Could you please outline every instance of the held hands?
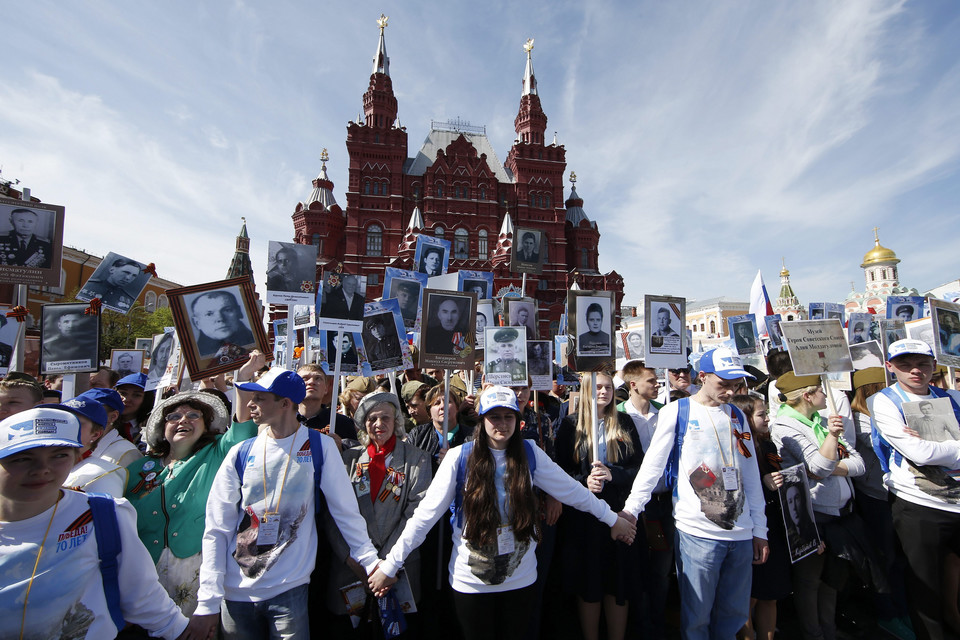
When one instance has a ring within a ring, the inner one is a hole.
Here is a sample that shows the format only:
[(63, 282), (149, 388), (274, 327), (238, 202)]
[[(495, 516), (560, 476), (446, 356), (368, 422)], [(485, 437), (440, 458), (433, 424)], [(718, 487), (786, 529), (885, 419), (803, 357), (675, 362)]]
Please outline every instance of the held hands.
[(783, 484), (783, 478), (781, 472), (777, 471), (767, 474), (762, 477), (762, 482), (767, 489), (771, 491), (777, 491)]
[(177, 640), (207, 640), (216, 637), (216, 634), (219, 629), (219, 614), (198, 615), (194, 614), (190, 619), (188, 625), (180, 635)]
[(392, 586), (399, 580), (395, 577), (388, 577), (382, 572), (378, 563), (377, 567), (368, 579), (368, 585), (372, 593), (377, 597), (384, 597)]
[(611, 528), (611, 537), (616, 540), (624, 543), (628, 545), (632, 544), (636, 534), (636, 524), (627, 519), (626, 514), (619, 515), (616, 523)]
[(830, 435), (836, 436), (838, 438), (842, 436), (844, 428), (843, 425), (842, 417), (838, 415), (833, 415), (828, 418), (827, 427)]
[(556, 524), (562, 512), (562, 503), (548, 494), (545, 497), (543, 513), (544, 511), (544, 521), (547, 526), (552, 526)]

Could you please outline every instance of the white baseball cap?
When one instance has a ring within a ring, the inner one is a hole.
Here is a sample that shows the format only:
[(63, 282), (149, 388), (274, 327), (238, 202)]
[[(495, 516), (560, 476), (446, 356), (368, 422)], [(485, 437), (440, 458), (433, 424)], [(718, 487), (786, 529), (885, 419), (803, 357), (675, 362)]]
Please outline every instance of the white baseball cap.
[(0, 422), (0, 459), (36, 447), (81, 447), (80, 436), (80, 422), (74, 414), (64, 410), (44, 408), (35, 408), (12, 415)]

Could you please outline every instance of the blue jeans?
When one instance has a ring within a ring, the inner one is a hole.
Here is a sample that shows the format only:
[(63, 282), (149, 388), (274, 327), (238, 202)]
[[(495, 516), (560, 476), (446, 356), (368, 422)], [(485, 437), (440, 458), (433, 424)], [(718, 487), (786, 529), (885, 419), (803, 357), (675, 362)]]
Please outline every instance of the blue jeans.
[(286, 591), (270, 599), (258, 602), (222, 601), (221, 614), (223, 637), (227, 640), (257, 640), (268, 638), (273, 640), (286, 639), (306, 639), (310, 637), (308, 612), (308, 585), (305, 584)]
[(676, 545), (676, 560), (680, 594), (682, 637), (686, 640), (731, 640), (748, 619), (752, 576), (753, 545), (752, 540), (738, 541), (719, 541), (697, 537), (677, 530)]

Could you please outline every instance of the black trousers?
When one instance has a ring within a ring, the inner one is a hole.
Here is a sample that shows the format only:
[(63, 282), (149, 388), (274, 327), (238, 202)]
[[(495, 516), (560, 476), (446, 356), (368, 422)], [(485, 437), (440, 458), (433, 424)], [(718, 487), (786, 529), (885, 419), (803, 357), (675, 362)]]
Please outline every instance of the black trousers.
[(893, 522), (907, 560), (907, 587), (908, 595), (915, 618), (915, 632), (920, 640), (941, 640), (953, 636), (945, 626), (942, 616), (941, 578), (946, 552), (957, 549), (960, 542), (960, 514), (922, 506), (892, 496)]
[(536, 584), (521, 589), (492, 593), (469, 594), (453, 591), (454, 605), (465, 640), (522, 640), (526, 635), (528, 618), (531, 612), (530, 608), (534, 601), (536, 593)]

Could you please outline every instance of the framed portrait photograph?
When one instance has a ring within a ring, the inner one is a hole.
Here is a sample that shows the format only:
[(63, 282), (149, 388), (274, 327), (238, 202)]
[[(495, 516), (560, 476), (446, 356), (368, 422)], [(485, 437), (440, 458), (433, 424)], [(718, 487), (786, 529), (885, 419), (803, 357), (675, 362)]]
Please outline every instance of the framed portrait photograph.
[(644, 340), (643, 331), (638, 329), (633, 329), (620, 332), (622, 339), (624, 351), (624, 357), (628, 360), (642, 360), (644, 357)]
[(645, 295), (644, 303), (645, 364), (652, 368), (684, 368), (688, 366), (687, 354), (688, 346), (685, 339), (685, 313), (686, 303), (685, 298), (662, 296)]
[(517, 227), (514, 232), (513, 247), (511, 254), (510, 270), (515, 273), (541, 274), (546, 260), (546, 239), (543, 231), (530, 228)]
[(824, 307), (826, 303), (820, 302), (811, 302), (808, 306), (808, 320), (821, 320), (825, 319), (825, 311)]
[(14, 347), (17, 341), (19, 326), (21, 323), (12, 318), (8, 318), (5, 314), (12, 309), (7, 306), (0, 306), (0, 376), (5, 375), (9, 372), (13, 355)]
[(759, 347), (758, 332), (756, 322), (756, 318), (754, 314), (742, 314), (744, 315), (732, 316), (727, 318), (729, 334), (734, 341), (734, 346), (738, 355), (750, 355), (759, 353)]
[(485, 343), (487, 347), (484, 351), (484, 369), (485, 381), (491, 384), (507, 386), (526, 386), (528, 377), (526, 339), (523, 331), (518, 327), (488, 327), (485, 332)]
[(953, 367), (960, 367), (960, 304), (931, 298), (929, 304), (933, 323), (934, 345), (934, 350), (938, 363)]
[(614, 326), (614, 299), (613, 292), (608, 291), (576, 290), (567, 292), (567, 302), (568, 366), (575, 371), (612, 370), (615, 365), (615, 349), (613, 344)]
[(889, 345), (898, 340), (905, 339), (907, 335), (905, 324), (901, 319), (896, 318), (892, 319), (883, 319), (879, 321), (881, 343), (884, 355), (887, 353)]
[(851, 346), (857, 344), (865, 343), (873, 339), (871, 336), (871, 327), (873, 318), (872, 314), (866, 313), (851, 313), (848, 320), (847, 329), (848, 342)]
[(32, 202), (0, 197), (0, 282), (40, 286), (61, 287), (61, 264), (63, 241), (64, 207), (52, 204)]
[(476, 294), (463, 292), (444, 290), (427, 289), (423, 290), (423, 316), (420, 335), (420, 367), (457, 370), (473, 368), (475, 361), (476, 353), (474, 336), (477, 300)]
[(781, 325), (782, 319), (779, 314), (774, 314), (772, 315), (764, 316), (764, 322), (767, 330), (767, 334), (770, 340), (771, 348), (774, 348), (778, 350), (783, 350), (784, 346)]
[(366, 277), (357, 275), (335, 272), (323, 273), (321, 292), (317, 292), (322, 296), (318, 306), (317, 323), (319, 328), (333, 331), (340, 330), (351, 332), (358, 332), (362, 330), (365, 299), (366, 293)]
[(147, 360), (150, 360), (151, 356), (153, 342), (152, 338), (135, 338), (135, 349), (145, 351)]
[[(932, 443), (954, 442), (960, 439), (960, 431), (950, 398), (931, 398), (922, 400), (903, 402), (901, 406), (906, 425), (917, 432), (920, 439)], [(910, 470), (914, 476), (916, 487), (926, 494), (949, 503), (960, 503), (960, 484), (957, 471), (937, 465), (915, 465), (907, 460)]]
[(274, 241), (268, 241), (267, 296), (266, 303), (292, 305), (313, 303), (316, 288), (316, 270), (317, 246)]
[(130, 310), (150, 280), (151, 274), (143, 272), (147, 265), (115, 253), (110, 252), (101, 262), (75, 297), (80, 300), (89, 301), (95, 298), (100, 298), (103, 307), (125, 314)]
[(497, 326), (493, 299), (486, 299), (484, 300), (479, 300), (477, 304), (476, 325), (476, 348), (483, 351), (485, 343), (485, 328)]
[(808, 375), (819, 375), (827, 373), (844, 373), (853, 371), (853, 364), (844, 328), (838, 319), (795, 321), (782, 323), (781, 327), (794, 372), (797, 376)]
[(356, 374), (362, 373), (362, 368), (366, 358), (364, 352), (361, 332), (354, 332), (335, 330), (319, 330), (320, 341), (323, 346), (323, 360), (322, 364), (327, 375), (332, 375), (336, 372), (339, 358), (339, 371), (341, 375)]
[(930, 317), (919, 319), (905, 323), (907, 338), (921, 340), (930, 346), (932, 350), (936, 350), (936, 345), (935, 334), (933, 326), (933, 319)]
[(272, 366), (289, 369), (286, 356), (287, 354), (287, 347), (288, 333), (287, 335), (288, 320), (285, 318), (273, 320), (273, 334), (274, 338), (273, 347), (273, 361)]
[(64, 304), (47, 304), (42, 306), (41, 331), (41, 347), (40, 374), (91, 372), (97, 371), (99, 366), (99, 340), (100, 316), (96, 314), (87, 314), (88, 303), (68, 303)]
[(383, 299), (394, 298), (398, 300), (405, 329), (409, 332), (419, 332), (422, 291), (427, 285), (428, 278), (426, 274), (415, 271), (403, 270), (386, 266), (383, 289)]
[(549, 340), (528, 340), (526, 345), (528, 374), (531, 380), (533, 390), (541, 390), (548, 391), (552, 389), (553, 373), (553, 342)]
[(804, 465), (800, 464), (785, 468), (781, 472), (784, 481), (778, 491), (787, 538), (787, 544), (792, 564), (816, 552), (820, 544), (820, 536), (817, 529), (813, 512), (811, 496)]
[(369, 367), (364, 369), (364, 376), (377, 375), (394, 371), (402, 371), (412, 366), (412, 359), (397, 299), (387, 299), (366, 304), (361, 336)]
[(531, 298), (525, 298), (505, 297), (503, 300), (505, 315), (507, 319), (506, 326), (524, 327), (525, 333), (527, 339), (536, 339), (539, 337), (537, 316), (537, 304), (535, 299)]
[(110, 368), (118, 372), (121, 379), (129, 375), (142, 372), (145, 356), (145, 352), (140, 350), (116, 349), (112, 349), (111, 353)]
[(924, 316), (924, 307), (925, 299), (921, 296), (888, 296), (886, 300), (886, 318), (891, 319), (896, 318), (906, 322), (922, 319)]
[(864, 343), (858, 343), (850, 346), (850, 352), (853, 364), (854, 370), (860, 370), (873, 367), (883, 367), (885, 360), (884, 352), (879, 342), (875, 341), (869, 341)]
[(168, 386), (179, 378), (179, 373), (181, 354), (179, 338), (177, 332), (172, 330), (154, 336), (151, 341), (150, 354), (150, 362), (147, 374), (146, 391)]
[(247, 276), (169, 290), (167, 292), (187, 369), (193, 381), (237, 369), (246, 361), (250, 351), (256, 349), (273, 358), (262, 323), (260, 308), (256, 299), (251, 277)]
[(465, 292), (476, 293), (479, 300), (492, 299), (494, 283), (494, 276), (492, 272), (486, 272), (461, 270), (457, 272), (459, 278), (458, 289)]
[(451, 241), (421, 234), (417, 239), (414, 258), (414, 262), (417, 271), (431, 277), (447, 274), (451, 247)]

